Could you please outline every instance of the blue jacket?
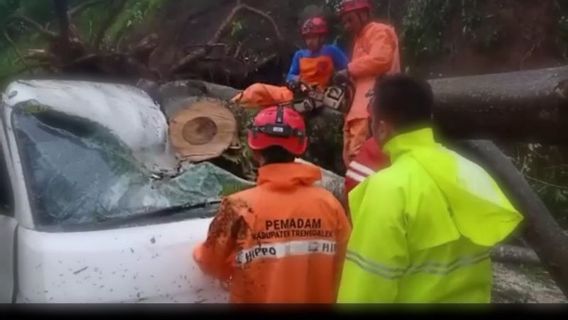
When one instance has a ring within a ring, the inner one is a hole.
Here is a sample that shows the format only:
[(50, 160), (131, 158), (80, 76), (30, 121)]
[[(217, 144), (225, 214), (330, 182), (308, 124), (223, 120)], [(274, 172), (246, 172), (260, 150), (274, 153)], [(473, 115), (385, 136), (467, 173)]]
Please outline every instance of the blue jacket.
[(335, 71), (346, 69), (348, 65), (349, 61), (347, 57), (343, 51), (338, 47), (334, 45), (324, 45), (319, 52), (312, 52), (307, 49), (303, 49), (296, 52), (286, 80), (288, 82), (299, 79), (301, 71), (301, 63), (302, 59), (311, 58), (316, 58), (324, 56), (330, 57), (332, 60), (334, 65)]

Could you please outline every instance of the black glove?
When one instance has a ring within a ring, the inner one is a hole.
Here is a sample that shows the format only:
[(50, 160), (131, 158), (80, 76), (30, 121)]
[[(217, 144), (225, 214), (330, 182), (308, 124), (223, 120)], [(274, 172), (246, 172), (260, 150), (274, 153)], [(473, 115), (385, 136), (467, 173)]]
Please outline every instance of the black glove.
[(287, 82), (287, 85), (288, 89), (294, 92), (298, 91), (299, 90), (301, 85), (299, 81), (297, 80), (291, 80)]
[(346, 69), (336, 72), (333, 78), (333, 83), (339, 85), (347, 83), (351, 80), (350, 79), (349, 73), (347, 69)]

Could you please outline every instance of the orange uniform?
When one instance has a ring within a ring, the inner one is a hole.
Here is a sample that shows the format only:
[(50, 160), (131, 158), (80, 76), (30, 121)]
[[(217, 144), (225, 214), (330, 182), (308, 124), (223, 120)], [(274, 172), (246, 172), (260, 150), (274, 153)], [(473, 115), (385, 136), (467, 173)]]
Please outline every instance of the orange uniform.
[(353, 158), (358, 154), (361, 147), (369, 137), (368, 121), (369, 117), (367, 109), (369, 102), (367, 95), (372, 89), (377, 77), (384, 74), (392, 74), (400, 72), (400, 58), (398, 38), (393, 27), (388, 25), (376, 22), (372, 22), (364, 27), (360, 34), (356, 37), (354, 47), (352, 60), (348, 67), (349, 74), (354, 79), (356, 87), (356, 92), (352, 106), (345, 120), (344, 133), (344, 152), (343, 156), (345, 164), (349, 165)]
[(335, 302), (340, 275), (350, 230), (346, 215), (340, 203), (327, 191), (312, 185), (321, 179), (321, 170), (315, 166), (295, 163), (268, 165), (259, 169), (258, 186), (225, 199), (218, 214), (212, 223), (206, 242), (195, 249), (194, 258), (204, 272), (228, 283), (232, 303), (321, 303), (330, 304)]

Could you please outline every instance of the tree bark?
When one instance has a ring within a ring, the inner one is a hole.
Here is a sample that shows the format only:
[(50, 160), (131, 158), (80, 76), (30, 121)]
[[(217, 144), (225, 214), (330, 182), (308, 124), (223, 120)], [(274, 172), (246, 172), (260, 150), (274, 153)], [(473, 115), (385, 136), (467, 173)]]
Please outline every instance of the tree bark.
[(456, 147), (472, 160), (486, 168), (503, 188), (505, 192), (514, 205), (525, 217), (523, 233), (524, 237), (538, 256), (564, 294), (568, 297), (568, 250), (568, 236), (562, 229), (550, 213), (543, 202), (535, 193), (510, 160), (490, 141), (467, 141), (458, 143)]
[(493, 261), (504, 263), (508, 263), (521, 264), (533, 266), (541, 266), (542, 264), (536, 253), (532, 250), (526, 248), (514, 246), (507, 245), (503, 245), (498, 247), (494, 249), (491, 255)]
[(568, 66), (556, 68), (498, 74), (431, 80), (430, 82), (435, 95), (435, 118), (437, 125), (445, 136), (455, 139), (474, 139), (505, 140), (550, 143), (568, 143), (568, 79)]

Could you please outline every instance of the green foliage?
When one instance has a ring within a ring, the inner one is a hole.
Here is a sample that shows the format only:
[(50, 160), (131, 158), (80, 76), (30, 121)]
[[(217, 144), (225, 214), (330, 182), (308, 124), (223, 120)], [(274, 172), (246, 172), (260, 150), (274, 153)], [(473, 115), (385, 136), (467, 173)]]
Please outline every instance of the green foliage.
[[(10, 17), (17, 13), (30, 18), (42, 25), (55, 21), (55, 14), (52, 0), (0, 0), (0, 26), (2, 31), (6, 30), (20, 52), (25, 54), (27, 49), (38, 48), (44, 48), (48, 41), (25, 23), (16, 21), (9, 21)], [(167, 0), (128, 0), (124, 8), (105, 33), (103, 45), (107, 46), (119, 40), (121, 36), (147, 20), (165, 4)], [(90, 7), (72, 19), (78, 29), (83, 41), (92, 42), (98, 34), (104, 22), (109, 16), (113, 1), (109, 0)], [(21, 62), (15, 49), (4, 36), (3, 32), (0, 32), (0, 87), (5, 82), (7, 77), (17, 73), (25, 67)], [(71, 0), (68, 7), (72, 8), (88, 0)], [(58, 31), (56, 24), (50, 23), (50, 30)]]
[(407, 6), (406, 14), (403, 19), (403, 26), (402, 37), (407, 61), (414, 62), (422, 58), (426, 58), (431, 57), (441, 52), (443, 48), (443, 39), (444, 31), (448, 25), (451, 16), (450, 15), (457, 2), (454, 0), (409, 0)]
[(121, 13), (113, 25), (108, 31), (107, 36), (109, 39), (116, 40), (119, 35), (141, 24), (151, 17), (151, 15), (158, 11), (165, 3), (165, 0), (129, 0), (125, 10)]
[(559, 223), (568, 229), (568, 149), (558, 147), (544, 146), (537, 144), (530, 144), (528, 145), (516, 145), (514, 151), (510, 152), (514, 162), (546, 205), (549, 210), (553, 213)]
[[(165, 2), (165, 0), (129, 0), (122, 11), (118, 15), (112, 24), (105, 33), (104, 40), (106, 44), (114, 43), (120, 39), (120, 37), (142, 23), (153, 15)], [(82, 35), (88, 40), (93, 41), (98, 34), (109, 14), (110, 3), (103, 4), (87, 9), (78, 17), (76, 17), (75, 21)]]

